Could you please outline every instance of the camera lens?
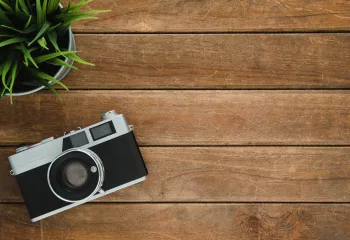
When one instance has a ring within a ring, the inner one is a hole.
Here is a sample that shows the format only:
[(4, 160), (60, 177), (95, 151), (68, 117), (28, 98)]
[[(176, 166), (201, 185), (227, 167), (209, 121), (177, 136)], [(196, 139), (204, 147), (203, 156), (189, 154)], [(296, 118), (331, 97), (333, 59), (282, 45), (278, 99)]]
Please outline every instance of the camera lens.
[(104, 167), (101, 160), (93, 151), (86, 149), (80, 149), (72, 148), (61, 153), (51, 164), (48, 169), (47, 175), (49, 187), (55, 196), (64, 201), (69, 202), (78, 202), (87, 199), (97, 193), (101, 189), (104, 178)]
[(88, 179), (88, 170), (86, 166), (82, 163), (77, 161), (73, 161), (65, 166), (62, 172), (62, 179), (64, 184), (71, 188), (79, 188), (85, 185)]

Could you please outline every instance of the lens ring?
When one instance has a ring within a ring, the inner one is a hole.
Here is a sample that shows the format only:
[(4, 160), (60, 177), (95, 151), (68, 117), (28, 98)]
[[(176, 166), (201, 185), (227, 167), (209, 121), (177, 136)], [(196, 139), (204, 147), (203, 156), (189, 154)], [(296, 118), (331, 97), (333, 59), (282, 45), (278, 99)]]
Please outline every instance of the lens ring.
[[(88, 149), (85, 149), (73, 148), (63, 152), (52, 161), (48, 169), (47, 174), (47, 178), (48, 184), (51, 190), (55, 196), (64, 201), (72, 203), (77, 202), (81, 202), (89, 198), (94, 195), (101, 189), (104, 179), (104, 169), (103, 164), (100, 158), (92, 151)], [(93, 161), (97, 168), (98, 178), (98, 180), (94, 189), (89, 195), (83, 198), (78, 200), (74, 200), (68, 199), (65, 197), (60, 196), (54, 189), (52, 185), (50, 177), (52, 166), (60, 159), (66, 155), (70, 154), (75, 152), (80, 153), (82, 153), (88, 156)]]
[(63, 181), (63, 183), (73, 189), (81, 188), (83, 186), (87, 183), (89, 175), (88, 174), (88, 169), (86, 165), (81, 162), (76, 160), (69, 163), (63, 168), (62, 175), (61, 177)]

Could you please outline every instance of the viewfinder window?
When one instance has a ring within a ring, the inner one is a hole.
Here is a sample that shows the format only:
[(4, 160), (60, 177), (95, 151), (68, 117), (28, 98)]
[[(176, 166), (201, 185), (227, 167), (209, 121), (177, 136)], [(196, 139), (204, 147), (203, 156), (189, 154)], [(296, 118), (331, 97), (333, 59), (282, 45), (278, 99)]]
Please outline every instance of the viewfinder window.
[(115, 133), (116, 132), (115, 130), (112, 122), (109, 122), (98, 126), (91, 129), (90, 130), (92, 136), (94, 140), (97, 140), (105, 137)]
[(89, 142), (85, 133), (86, 132), (80, 132), (80, 133), (70, 136), (70, 140), (72, 144), (73, 147), (79, 147), (89, 143)]

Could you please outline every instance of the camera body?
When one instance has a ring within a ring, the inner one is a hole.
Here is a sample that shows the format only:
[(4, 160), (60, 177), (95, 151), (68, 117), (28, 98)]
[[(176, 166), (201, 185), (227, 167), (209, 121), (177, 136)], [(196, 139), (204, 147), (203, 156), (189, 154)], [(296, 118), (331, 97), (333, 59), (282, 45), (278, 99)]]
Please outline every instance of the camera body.
[(11, 174), (15, 175), (30, 216), (33, 223), (37, 221), (116, 191), (135, 184), (144, 181), (148, 173), (134, 136), (132, 126), (128, 125), (123, 115), (117, 114), (114, 110), (102, 114), (102, 121), (83, 129), (74, 130), (57, 139), (52, 137), (32, 146), (24, 146), (17, 149), (16, 154), (8, 157), (12, 168)]

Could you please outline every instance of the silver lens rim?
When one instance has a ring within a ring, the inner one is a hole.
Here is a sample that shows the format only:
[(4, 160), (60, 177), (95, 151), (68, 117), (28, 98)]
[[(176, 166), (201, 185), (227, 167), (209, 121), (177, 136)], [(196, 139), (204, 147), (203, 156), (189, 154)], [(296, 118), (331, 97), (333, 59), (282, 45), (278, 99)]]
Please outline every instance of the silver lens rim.
[[(54, 159), (51, 163), (48, 169), (47, 174), (47, 181), (50, 189), (53, 194), (58, 198), (66, 202), (72, 203), (83, 202), (87, 200), (101, 190), (102, 185), (104, 181), (105, 173), (103, 164), (100, 158), (92, 151), (88, 149), (72, 148), (63, 152)], [(95, 162), (97, 167), (97, 171), (99, 174), (99, 179), (95, 189), (94, 190), (90, 195), (83, 199), (74, 201), (75, 200), (70, 200), (62, 197), (54, 191), (53, 187), (51, 186), (50, 177), (50, 173), (52, 166), (56, 160), (57, 160), (61, 157), (72, 152), (77, 152), (77, 151), (83, 153), (87, 155)]]

